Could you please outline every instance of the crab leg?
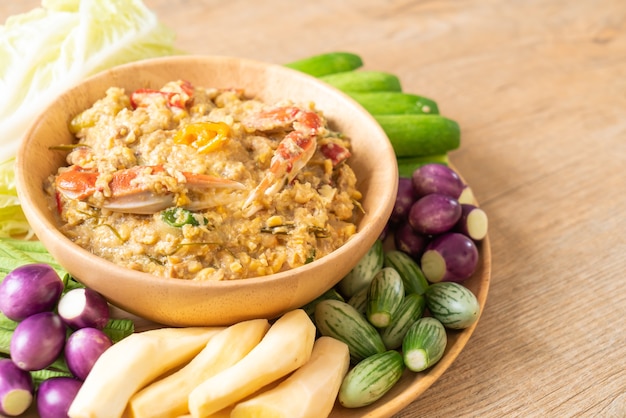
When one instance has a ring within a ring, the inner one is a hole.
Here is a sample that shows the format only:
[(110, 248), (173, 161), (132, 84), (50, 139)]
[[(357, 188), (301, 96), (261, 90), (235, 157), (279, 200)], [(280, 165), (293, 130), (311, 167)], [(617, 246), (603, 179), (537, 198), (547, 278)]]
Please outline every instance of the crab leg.
[(251, 191), (243, 205), (242, 209), (244, 216), (250, 216), (260, 210), (261, 206), (258, 202), (263, 195), (270, 196), (276, 193), (287, 183), (291, 182), (302, 168), (306, 165), (316, 151), (317, 143), (317, 136), (322, 125), (322, 120), (316, 113), (293, 107), (281, 107), (258, 115), (255, 119), (248, 121), (247, 126), (254, 129), (265, 131), (271, 130), (286, 126), (292, 125), (294, 130), (287, 134), (279, 144), (270, 163), (270, 168), (264, 177), (255, 189)]
[[(56, 189), (58, 193), (69, 199), (83, 200), (95, 206), (114, 211), (141, 214), (151, 214), (170, 207), (174, 205), (174, 194), (168, 187), (167, 183), (158, 181), (157, 175), (161, 177), (165, 174), (166, 178), (176, 181), (174, 177), (169, 175), (163, 166), (139, 166), (114, 172), (108, 184), (109, 191), (102, 204), (95, 204), (89, 199), (98, 191), (104, 191), (96, 184), (101, 174), (92, 170), (85, 170), (77, 166), (72, 166), (70, 169), (58, 175), (55, 182)], [(244, 189), (242, 184), (231, 180), (223, 179), (201, 174), (182, 172), (185, 185), (191, 190), (199, 190), (215, 188)]]

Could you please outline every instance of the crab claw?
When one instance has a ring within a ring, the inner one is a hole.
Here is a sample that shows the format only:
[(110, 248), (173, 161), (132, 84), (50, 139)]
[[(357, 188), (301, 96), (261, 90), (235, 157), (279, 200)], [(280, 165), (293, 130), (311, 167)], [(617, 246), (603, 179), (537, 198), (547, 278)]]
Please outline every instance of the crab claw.
[[(100, 202), (90, 198), (98, 191), (104, 191), (97, 184), (100, 174), (92, 170), (85, 170), (78, 166), (74, 166), (68, 170), (58, 175), (55, 182), (56, 189), (60, 194), (69, 199), (82, 200), (93, 206), (117, 212), (140, 214), (152, 214), (175, 205), (175, 192), (171, 189), (179, 184), (177, 178), (168, 174), (163, 166), (139, 166), (114, 172), (108, 183), (108, 191), (105, 198)], [(191, 191), (201, 191), (214, 188), (243, 189), (244, 185), (238, 182), (206, 175), (182, 172), (183, 181), (186, 188)], [(202, 205), (197, 202), (193, 202), (194, 209), (203, 209)]]
[(279, 144), (270, 163), (270, 168), (262, 180), (248, 196), (242, 207), (243, 214), (247, 217), (251, 216), (263, 207), (258, 203), (263, 195), (270, 196), (280, 191), (285, 184), (291, 182), (312, 157), (317, 149), (317, 136), (323, 124), (321, 118), (314, 112), (292, 107), (281, 107), (262, 113), (247, 123), (248, 127), (258, 130), (272, 130), (278, 128), (286, 128), (290, 126), (294, 129), (287, 134)]

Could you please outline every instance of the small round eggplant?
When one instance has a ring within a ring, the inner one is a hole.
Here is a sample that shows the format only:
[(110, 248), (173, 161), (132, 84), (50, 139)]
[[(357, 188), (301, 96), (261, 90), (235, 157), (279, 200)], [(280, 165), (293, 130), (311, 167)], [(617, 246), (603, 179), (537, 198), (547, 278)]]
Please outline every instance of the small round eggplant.
[(110, 313), (108, 304), (105, 298), (96, 291), (86, 288), (77, 288), (66, 293), (61, 299), (58, 305), (58, 312), (62, 319), (70, 328), (77, 329), (88, 327), (103, 329), (108, 322), (110, 317)]
[(461, 282), (469, 278), (476, 271), (479, 256), (477, 247), (474, 242), (470, 238), (463, 234), (454, 232), (450, 232), (434, 238), (427, 246), (421, 258), (421, 267), (424, 274), (429, 282), (433, 283), (445, 281), (457, 282)]
[(34, 314), (46, 311), (52, 311), (58, 302), (63, 289), (63, 283), (53, 268), (46, 264), (28, 264), (16, 268), (8, 273), (0, 285), (0, 311), (9, 318), (15, 321), (20, 321)]
[(32, 378), (30, 373), (19, 368), (9, 359), (0, 358), (0, 416), (16, 416), (20, 415), (28, 409), (32, 403), (33, 398), (34, 386)]
[(64, 346), (66, 335), (66, 328), (60, 317), (56, 314), (52, 312), (42, 312), (28, 317), (18, 324), (11, 339), (10, 348), (10, 352), (11, 358), (18, 367), (23, 370), (32, 371), (44, 369), (53, 363), (62, 351)]
[(411, 207), (417, 198), (413, 188), (412, 179), (400, 176), (398, 184), (398, 189), (394, 206), (389, 221), (396, 224), (406, 221)]
[(396, 249), (407, 254), (416, 260), (420, 258), (429, 239), (428, 237), (415, 231), (409, 223), (404, 223), (397, 228), (394, 234), (394, 241)]
[(426, 235), (437, 235), (451, 230), (456, 224), (460, 218), (462, 213), (461, 206), (457, 200), (449, 196), (441, 194), (434, 193), (422, 197), (413, 204), (410, 210), (408, 220), (412, 228), (419, 233)]
[(445, 195), (453, 198), (458, 199), (462, 192), (465, 186), (459, 175), (449, 167), (445, 165), (435, 163), (431, 163), (419, 167), (413, 172), (412, 177), (413, 188), (418, 198), (429, 194), (436, 193)]
[(468, 204), (477, 205), (477, 201), (470, 186), (469, 185), (465, 185), (461, 194), (458, 198), (459, 202), (463, 204)]
[(54, 377), (46, 380), (41, 383), (38, 389), (36, 398), (38, 414), (42, 418), (64, 418), (68, 417), (68, 412), (71, 404), (75, 398), (82, 384), (79, 380), (69, 377)]
[(91, 369), (102, 353), (108, 349), (112, 344), (110, 338), (101, 330), (94, 328), (82, 328), (73, 332), (68, 338), (64, 348), (64, 356), (68, 367), (74, 376), (81, 380), (85, 380)]
[(461, 204), (462, 212), (461, 217), (453, 229), (457, 232), (463, 233), (475, 241), (481, 241), (487, 236), (488, 228), (488, 218), (485, 212), (477, 206), (469, 204)]

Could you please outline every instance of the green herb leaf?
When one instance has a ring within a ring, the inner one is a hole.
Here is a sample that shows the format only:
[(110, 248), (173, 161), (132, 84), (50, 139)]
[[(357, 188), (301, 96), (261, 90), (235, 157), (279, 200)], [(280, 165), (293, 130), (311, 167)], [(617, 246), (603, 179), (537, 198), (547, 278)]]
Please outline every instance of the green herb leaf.
[(5, 330), (7, 329), (0, 328), (0, 353), (8, 356), (10, 353), (10, 344), (13, 333), (13, 331)]
[(69, 372), (60, 371), (58, 370), (44, 369), (42, 370), (32, 371), (31, 373), (35, 386), (37, 387), (44, 381), (51, 378), (56, 377), (72, 377), (72, 374)]
[(14, 331), (18, 324), (18, 322), (12, 320), (7, 317), (1, 311), (0, 313), (0, 330), (2, 330)]
[(21, 240), (3, 237), (0, 237), (0, 281), (12, 270), (23, 265), (35, 263), (44, 263), (50, 265), (62, 279), (67, 273), (47, 251), (41, 242), (37, 241), (31, 241)]
[(55, 371), (71, 373), (69, 369), (63, 354), (63, 352), (51, 365), (47, 367), (48, 370)]
[(113, 343), (119, 342), (121, 340), (130, 335), (134, 332), (134, 322), (129, 319), (110, 319), (109, 321), (103, 329), (103, 332), (108, 335), (111, 339)]
[(202, 222), (203, 226), (208, 224), (208, 220), (202, 216), (180, 207), (176, 207), (167, 209), (161, 212), (161, 217), (163, 221), (170, 226), (179, 228), (183, 226), (188, 224), (194, 226), (199, 226)]

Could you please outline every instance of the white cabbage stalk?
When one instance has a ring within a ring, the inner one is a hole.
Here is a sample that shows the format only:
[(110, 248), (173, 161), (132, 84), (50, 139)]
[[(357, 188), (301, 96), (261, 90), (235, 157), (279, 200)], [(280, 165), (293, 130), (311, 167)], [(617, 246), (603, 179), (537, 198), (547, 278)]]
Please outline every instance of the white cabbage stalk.
[[(53, 99), (85, 78), (105, 69), (121, 64), (146, 58), (170, 55), (178, 53), (174, 46), (174, 33), (159, 22), (158, 17), (139, 0), (42, 0), (41, 6), (29, 12), (9, 17), (4, 25), (0, 27), (0, 89), (3, 93), (0, 110), (0, 163), (12, 164), (23, 135), (36, 116), (48, 106)], [(0, 209), (15, 206), (15, 191), (12, 178), (1, 176), (0, 181)], [(9, 218), (0, 211), (0, 236), (6, 235), (6, 225), (15, 223), (15, 218)]]

